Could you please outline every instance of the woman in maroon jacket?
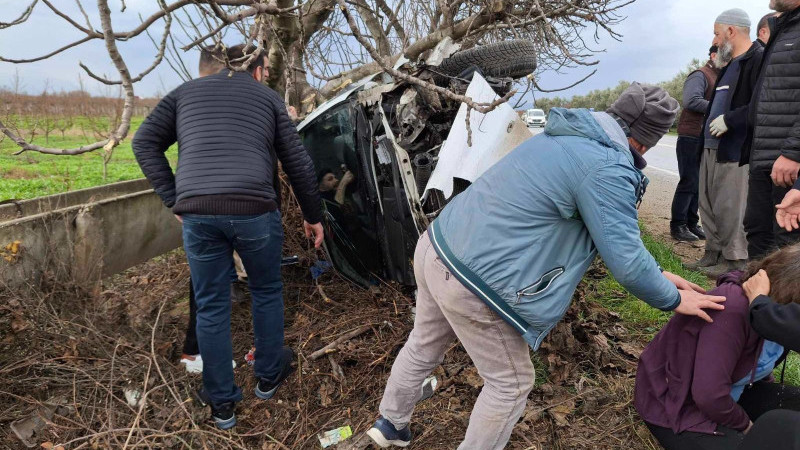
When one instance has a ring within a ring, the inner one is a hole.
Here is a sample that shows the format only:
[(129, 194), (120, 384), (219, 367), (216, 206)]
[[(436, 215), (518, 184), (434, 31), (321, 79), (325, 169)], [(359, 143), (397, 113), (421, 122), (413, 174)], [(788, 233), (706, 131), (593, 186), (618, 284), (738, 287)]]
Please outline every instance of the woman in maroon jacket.
[(792, 387), (777, 388), (769, 381), (772, 369), (782, 356), (783, 348), (778, 344), (765, 340), (751, 327), (749, 317), (749, 302), (740, 284), (761, 270), (765, 271), (773, 282), (770, 294), (776, 303), (800, 302), (800, 246), (792, 246), (772, 254), (762, 261), (752, 264), (745, 273), (733, 272), (720, 277), (717, 287), (708, 294), (726, 296), (725, 309), (709, 312), (714, 322), (710, 323), (688, 316), (674, 316), (656, 336), (641, 355), (636, 378), (635, 407), (657, 440), (667, 449), (735, 449), (759, 414), (771, 409), (800, 407), (800, 389)]

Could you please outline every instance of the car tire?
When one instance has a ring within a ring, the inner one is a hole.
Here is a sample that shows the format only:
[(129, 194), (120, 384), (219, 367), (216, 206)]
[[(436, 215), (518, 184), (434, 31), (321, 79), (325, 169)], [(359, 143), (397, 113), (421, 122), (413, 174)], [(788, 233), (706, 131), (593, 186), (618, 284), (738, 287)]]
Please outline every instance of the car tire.
[(510, 40), (490, 44), (458, 52), (443, 61), (435, 70), (436, 74), (435, 78), (437, 83), (444, 82), (449, 78), (457, 76), (467, 69), (473, 66), (479, 67), (484, 75), (494, 77), (508, 77), (514, 79), (520, 78), (533, 73), (537, 66), (536, 57), (536, 46), (534, 42), (527, 40)]

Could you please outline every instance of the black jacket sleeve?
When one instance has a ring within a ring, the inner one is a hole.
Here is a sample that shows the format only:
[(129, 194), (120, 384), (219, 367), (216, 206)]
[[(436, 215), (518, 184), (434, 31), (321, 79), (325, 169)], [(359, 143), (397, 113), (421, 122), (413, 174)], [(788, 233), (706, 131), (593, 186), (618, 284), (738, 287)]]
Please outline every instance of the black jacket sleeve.
[[(322, 221), (322, 213), (321, 202), (315, 168), (312, 159), (303, 145), (299, 135), (282, 102), (276, 101), (272, 103), (275, 110), (275, 128), (274, 147), (278, 158), (281, 163), (283, 169), (287, 174), (294, 193), (297, 198), (306, 221), (312, 225)], [(275, 186), (276, 191), (280, 186)]]
[(749, 117), (751, 101), (757, 87), (763, 55), (763, 51), (759, 49), (753, 55), (748, 62), (748, 69), (740, 81), (740, 84), (745, 84), (746, 86), (739, 85), (736, 90), (746, 92), (747, 96), (741, 105), (724, 114), (724, 120), (729, 129), (738, 130), (745, 129), (748, 125), (748, 117)]
[(177, 141), (176, 124), (176, 94), (174, 90), (161, 100), (144, 121), (137, 131), (132, 141), (133, 152), (142, 171), (165, 205), (170, 209), (175, 203), (176, 192), (174, 175), (165, 154), (168, 148)]
[(800, 304), (792, 303), (783, 305), (774, 302), (768, 297), (763, 295), (756, 298), (750, 306), (750, 318), (751, 324), (758, 334), (767, 339), (776, 342), (789, 350), (800, 351)]

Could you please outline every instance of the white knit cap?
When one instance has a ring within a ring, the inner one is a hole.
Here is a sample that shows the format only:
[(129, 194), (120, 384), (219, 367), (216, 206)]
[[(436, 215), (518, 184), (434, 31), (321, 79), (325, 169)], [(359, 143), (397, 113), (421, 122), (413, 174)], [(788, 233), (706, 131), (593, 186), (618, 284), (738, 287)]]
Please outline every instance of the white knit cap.
[(717, 24), (721, 24), (749, 28), (751, 27), (751, 21), (747, 12), (739, 8), (734, 8), (725, 11), (718, 16), (715, 22)]

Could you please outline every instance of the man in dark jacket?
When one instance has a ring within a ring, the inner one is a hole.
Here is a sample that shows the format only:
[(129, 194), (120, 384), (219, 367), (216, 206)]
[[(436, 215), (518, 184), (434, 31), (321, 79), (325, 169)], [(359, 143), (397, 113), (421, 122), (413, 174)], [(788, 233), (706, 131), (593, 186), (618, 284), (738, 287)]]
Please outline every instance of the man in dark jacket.
[(800, 76), (800, 6), (800, 0), (771, 0), (770, 7), (782, 15), (767, 19), (772, 34), (764, 52), (763, 63), (752, 103), (750, 120), (753, 125), (753, 142), (742, 151), (742, 164), (750, 163), (750, 176), (748, 190), (747, 210), (744, 223), (747, 234), (749, 257), (756, 260), (764, 256), (776, 247), (782, 247), (800, 239), (800, 229), (789, 232), (779, 226), (774, 217), (776, 212), (774, 206), (782, 202), (783, 198), (797, 181), (800, 170), (800, 91), (797, 87), (797, 80)]
[(706, 65), (689, 74), (683, 88), (683, 107), (678, 125), (678, 137), (676, 150), (680, 177), (674, 196), (672, 204), (670, 228), (672, 237), (679, 241), (694, 241), (707, 238), (699, 224), (698, 207), (699, 173), (701, 152), (700, 137), (703, 132), (703, 120), (711, 99), (719, 72), (713, 61), (717, 50), (716, 46), (712, 46), (709, 51), (710, 58)]
[(769, 27), (769, 23), (768, 20), (772, 17), (774, 17), (778, 14), (773, 12), (766, 15), (762, 17), (758, 23), (757, 30), (757, 42), (763, 47), (765, 47), (770, 38), (771, 31)]
[(699, 212), (707, 236), (705, 257), (695, 266), (714, 278), (731, 270), (742, 269), (747, 259), (747, 244), (743, 224), (747, 194), (747, 169), (739, 166), (741, 148), (747, 137), (747, 122), (748, 108), (757, 76), (763, 50), (759, 44), (750, 41), (750, 21), (746, 12), (740, 9), (731, 9), (722, 13), (715, 22), (715, 43), (719, 47), (716, 61), (717, 67), (724, 67), (720, 73), (706, 116), (703, 140), (703, 153), (700, 174)]
[[(137, 161), (156, 192), (183, 224), (183, 241), (191, 271), (197, 306), (197, 333), (203, 364), (203, 388), (199, 397), (211, 405), (212, 415), (218, 427), (226, 429), (235, 425), (234, 405), (241, 399), (241, 390), (234, 383), (230, 326), (230, 274), (233, 249), (239, 254), (246, 269), (251, 293), (256, 353), (254, 371), (258, 381), (255, 392), (259, 398), (270, 399), (292, 370), (293, 351), (283, 346), (283, 306), (280, 267), (283, 234), (273, 181), (275, 157), (281, 162), (303, 211), (306, 234), (315, 236), (315, 246), (320, 247), (323, 237), (321, 205), (313, 163), (303, 146), (279, 95), (263, 85), (266, 59), (263, 52), (248, 60), (240, 47), (229, 53), (228, 60), (251, 61), (245, 72), (223, 72), (186, 82), (163, 98), (137, 131), (132, 144)], [(178, 169), (174, 175), (164, 153), (176, 140), (179, 145)]]

